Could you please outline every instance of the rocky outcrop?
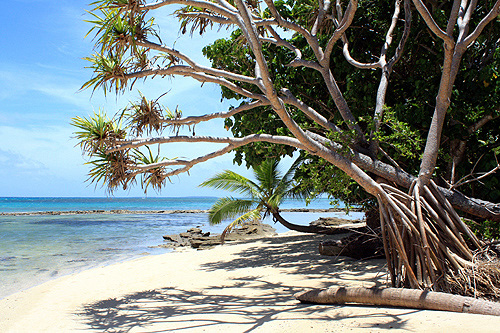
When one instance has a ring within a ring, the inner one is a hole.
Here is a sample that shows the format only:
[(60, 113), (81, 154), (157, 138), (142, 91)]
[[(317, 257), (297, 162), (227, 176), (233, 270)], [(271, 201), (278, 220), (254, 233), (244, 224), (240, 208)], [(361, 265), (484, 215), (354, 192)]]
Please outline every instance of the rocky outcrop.
[[(183, 233), (163, 236), (166, 243), (158, 246), (166, 248), (186, 247), (190, 247), (198, 249), (204, 249), (213, 247), (213, 246), (221, 244), (221, 236), (218, 234), (211, 235), (210, 232), (204, 232), (198, 227), (192, 228)], [(276, 232), (274, 228), (266, 224), (259, 222), (247, 222), (238, 228), (231, 231), (230, 233), (226, 234), (225, 242), (265, 237), (276, 235)]]
[(310, 226), (321, 227), (327, 227), (331, 228), (340, 229), (359, 228), (367, 226), (362, 220), (353, 220), (334, 217), (321, 217), (314, 221), (310, 222)]
[[(192, 210), (135, 210), (115, 209), (113, 210), (82, 210), (60, 211), (44, 211), (22, 212), (0, 212), (0, 216), (24, 216), (47, 215), (74, 215), (97, 214), (180, 214), (178, 213), (189, 214), (208, 213), (208, 210), (190, 209)], [(300, 208), (295, 209), (283, 209), (282, 212), (316, 212), (314, 213), (323, 212), (344, 212), (346, 209), (338, 208), (318, 209)], [(363, 211), (360, 209), (354, 208), (350, 211)]]

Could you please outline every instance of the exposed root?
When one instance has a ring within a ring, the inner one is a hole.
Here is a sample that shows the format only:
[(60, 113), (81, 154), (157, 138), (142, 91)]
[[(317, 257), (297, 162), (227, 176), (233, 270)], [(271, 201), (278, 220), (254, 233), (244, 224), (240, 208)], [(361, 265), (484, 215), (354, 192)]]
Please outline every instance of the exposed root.
[(485, 250), (478, 252), (474, 257), (473, 265), (467, 266), (458, 271), (451, 271), (446, 277), (447, 292), (459, 294), (478, 298), (482, 298), (491, 300), (500, 301), (500, 261), (495, 254), (490, 253), (485, 256)]
[(419, 187), (415, 181), (407, 194), (387, 184), (380, 184), (384, 191), (379, 194), (380, 215), (382, 235), (392, 286), (451, 292), (462, 295), (479, 297), (498, 298), (500, 294), (500, 265), (496, 255), (485, 250), (482, 243), (459, 217), (450, 204), (439, 192), (432, 180), (429, 186)]

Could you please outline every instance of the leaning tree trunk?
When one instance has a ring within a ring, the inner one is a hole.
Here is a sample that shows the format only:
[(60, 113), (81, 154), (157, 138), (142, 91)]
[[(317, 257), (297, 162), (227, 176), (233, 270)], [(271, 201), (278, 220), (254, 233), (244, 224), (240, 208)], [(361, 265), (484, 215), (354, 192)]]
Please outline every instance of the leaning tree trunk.
[(357, 303), (400, 307), (470, 313), (500, 316), (500, 303), (476, 299), (474, 298), (444, 293), (402, 288), (381, 288), (336, 287), (325, 289), (315, 289), (298, 293), (293, 296), (302, 302), (328, 304)]
[(278, 222), (288, 229), (300, 232), (306, 233), (323, 234), (327, 234), (329, 235), (347, 233), (351, 231), (347, 228), (343, 228), (327, 227), (311, 225), (300, 225), (289, 222), (280, 215), (279, 212), (272, 212), (274, 222)]

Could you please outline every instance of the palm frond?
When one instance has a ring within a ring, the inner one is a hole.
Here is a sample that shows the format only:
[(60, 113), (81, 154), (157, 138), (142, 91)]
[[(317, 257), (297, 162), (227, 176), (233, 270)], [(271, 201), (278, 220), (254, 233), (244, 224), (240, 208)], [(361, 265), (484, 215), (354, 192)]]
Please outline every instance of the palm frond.
[(253, 221), (260, 220), (261, 218), (261, 211), (258, 209), (254, 209), (242, 215), (229, 224), (224, 230), (221, 235), (221, 243), (223, 243), (227, 233), (231, 232), (235, 227), (249, 221)]
[(287, 182), (292, 180), (297, 169), (305, 162), (306, 158), (299, 156), (292, 164), (291, 166), (282, 178), (283, 180)]
[(267, 195), (271, 194), (279, 182), (281, 176), (279, 170), (279, 160), (275, 159), (268, 159), (264, 161), (259, 165), (254, 168), (254, 175), (257, 181), (261, 188)]
[(154, 100), (149, 100), (139, 91), (140, 96), (141, 98), (139, 102), (134, 102), (122, 112), (122, 116), (126, 116), (129, 120), (129, 125), (134, 133), (138, 136), (142, 135), (144, 131), (148, 135), (155, 131), (161, 135), (163, 128), (163, 109), (158, 101), (164, 94)]
[[(275, 188), (274, 193), (277, 195), (281, 196), (280, 200), (287, 198), (305, 198), (303, 195), (307, 193), (303, 192), (296, 192), (297, 189), (293, 179), (296, 171), (302, 164), (306, 160), (299, 156), (292, 164), (283, 177), (280, 178)], [(280, 204), (278, 200), (274, 200)]]
[(238, 199), (230, 197), (225, 197), (217, 200), (211, 208), (208, 215), (209, 221), (211, 225), (218, 224), (227, 219), (231, 219), (240, 214), (244, 214), (250, 210), (253, 205), (256, 205), (257, 201), (250, 199)]
[(200, 184), (199, 186), (204, 187), (209, 187), (217, 189), (221, 189), (239, 193), (251, 197), (258, 197), (261, 195), (259, 186), (255, 183), (247, 178), (240, 175), (234, 172), (229, 170), (225, 170)]

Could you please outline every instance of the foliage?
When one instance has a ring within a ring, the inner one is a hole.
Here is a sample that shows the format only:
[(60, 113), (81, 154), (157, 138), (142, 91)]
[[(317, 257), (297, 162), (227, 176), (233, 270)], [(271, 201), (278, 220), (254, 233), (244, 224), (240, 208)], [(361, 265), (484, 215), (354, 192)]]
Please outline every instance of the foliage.
[[(445, 187), (450, 178), (452, 153), (456, 150), (451, 140), (458, 139), (466, 142), (467, 148), (464, 156), (456, 169), (456, 180), (472, 172), (486, 172), (496, 166), (493, 150), (499, 147), (500, 108), (498, 102), (500, 95), (499, 63), (500, 59), (500, 24), (491, 24), (486, 33), (472, 45), (466, 54), (458, 76), (453, 94), (453, 99), (443, 132), (444, 137), (436, 174)], [(436, 40), (420, 17), (413, 17), (412, 30), (402, 59), (396, 65), (387, 98), (382, 125), (379, 131), (373, 133), (372, 140), (377, 140), (382, 148), (401, 168), (410, 173), (418, 172), (424, 141), (428, 131), (434, 106), (430, 101), (435, 100), (441, 74), (442, 54), (442, 44)], [(277, 90), (286, 87), (344, 130), (346, 126), (339, 117), (332, 100), (326, 97), (328, 93), (320, 75), (314, 71), (286, 66), (295, 56), (287, 49), (265, 45), (264, 49)], [(372, 119), (380, 72), (355, 69), (343, 59), (342, 50), (334, 51), (331, 69), (353, 112), (364, 130), (373, 130)], [(353, 55), (357, 60), (369, 62), (375, 60), (385, 37), (381, 32), (388, 24), (387, 15), (393, 5), (391, 1), (374, 2), (360, 1), (353, 26), (354, 32), (347, 35)], [(297, 173), (297, 180), (312, 187), (315, 194), (326, 193), (333, 197), (351, 202), (365, 203), (366, 195), (352, 195), (361, 191), (354, 182), (348, 183), (341, 171), (316, 158), (303, 165), (303, 172)], [(237, 30), (228, 39), (221, 39), (204, 48), (204, 54), (212, 61), (212, 67), (250, 74), (254, 67), (255, 61), (248, 47), (237, 42), (242, 32)], [(266, 106), (244, 114), (238, 114), (225, 121), (225, 126), (237, 137), (243, 137), (252, 133), (266, 133), (289, 135), (279, 118)], [(249, 167), (269, 157), (279, 158), (292, 155), (295, 149), (276, 145), (259, 143), (238, 148), (234, 161), (239, 164), (245, 163)], [(306, 26), (317, 10), (314, 1), (278, 1), (275, 6), (283, 17), (292, 19)], [(483, 181), (468, 184), (460, 189), (467, 195), (495, 202), (500, 198), (500, 188), (496, 185), (499, 177), (489, 177)], [(317, 126), (294, 108), (290, 107), (291, 116), (303, 128), (321, 132)], [(487, 114), (496, 117), (481, 128), (469, 133), (468, 129)], [(434, 8), (434, 14), (441, 20), (448, 20), (443, 14), (448, 10), (449, 2)], [(296, 33), (288, 39), (295, 45), (305, 45), (305, 39)], [(238, 96), (223, 87), (222, 99), (233, 99)], [(303, 59), (308, 60), (314, 56), (305, 48)], [(332, 27), (324, 26), (322, 32), (326, 36)], [(488, 7), (483, 5), (478, 12), (484, 15)], [(346, 142), (338, 136), (333, 140), (342, 144)], [(378, 153), (377, 158), (388, 161), (382, 153)], [(311, 177), (313, 171), (322, 173)], [(397, 30), (395, 38), (401, 34), (401, 30)]]
[(79, 140), (79, 144), (84, 151), (88, 151), (91, 153), (101, 152), (110, 147), (114, 144), (116, 140), (123, 139), (125, 138), (125, 131), (115, 121), (108, 119), (106, 115), (100, 111), (93, 116), (88, 118), (76, 117), (72, 119), (72, 125), (80, 129), (74, 133), (77, 140)]
[(470, 220), (465, 220), (473, 232), (477, 235), (481, 237), (486, 240), (496, 240), (500, 239), (500, 223), (495, 221), (487, 220), (483, 221), (480, 223)]
[(209, 212), (209, 222), (212, 224), (218, 224), (227, 219), (237, 218), (226, 227), (223, 233), (222, 238), (235, 227), (247, 221), (259, 220), (272, 212), (278, 212), (280, 204), (287, 198), (294, 197), (304, 197), (305, 192), (300, 190), (297, 185), (293, 180), (294, 173), (303, 161), (302, 159), (298, 159), (294, 162), (286, 173), (282, 174), (279, 169), (279, 161), (275, 159), (266, 159), (259, 165), (253, 168), (255, 182), (234, 172), (227, 170), (216, 175), (203, 182), (200, 186), (231, 191), (244, 196), (249, 199), (242, 199), (230, 197), (224, 197), (217, 200), (211, 208)]
[[(87, 154), (90, 159), (86, 164), (91, 166), (88, 181), (96, 184), (106, 184), (108, 192), (112, 192), (119, 187), (127, 189), (130, 184), (136, 183), (136, 178), (139, 174), (141, 178), (140, 182), (145, 192), (150, 187), (157, 191), (161, 189), (167, 179), (165, 166), (159, 165), (153, 168), (149, 168), (143, 173), (137, 172), (137, 168), (143, 166), (156, 165), (168, 159), (161, 157), (159, 147), (157, 154), (153, 155), (149, 146), (145, 148), (146, 152), (136, 148), (113, 151), (109, 151), (112, 147), (126, 138), (127, 130), (130, 126), (134, 127), (136, 132), (148, 125), (141, 119), (140, 115), (144, 116), (145, 108), (153, 111), (158, 117), (162, 117), (162, 110), (156, 107), (157, 100), (151, 103), (142, 96), (140, 104), (134, 102), (130, 109), (136, 111), (131, 113), (123, 111), (114, 118), (109, 118), (101, 111), (90, 117), (74, 117), (71, 124), (79, 129), (74, 133), (83, 152)], [(124, 119), (128, 120), (129, 125), (124, 127), (122, 124)], [(171, 115), (169, 109), (165, 114)]]

